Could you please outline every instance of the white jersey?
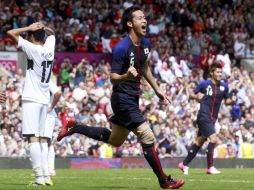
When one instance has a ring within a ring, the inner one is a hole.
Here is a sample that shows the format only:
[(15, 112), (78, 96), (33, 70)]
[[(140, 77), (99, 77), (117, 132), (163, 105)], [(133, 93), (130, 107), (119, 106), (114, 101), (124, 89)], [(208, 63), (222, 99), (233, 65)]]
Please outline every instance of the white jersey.
[[(50, 98), (50, 103), (52, 103), (55, 93), (59, 91), (60, 90), (58, 86), (51, 80), (49, 82)], [(51, 109), (53, 110), (49, 113), (47, 114), (53, 115), (51, 116), (57, 117), (57, 115), (55, 111), (55, 109)]]
[(22, 94), (22, 100), (26, 100), (35, 102), (43, 104), (48, 104), (50, 99), (49, 86), (49, 81), (53, 64), (54, 57), (55, 41), (55, 35), (50, 35), (46, 40), (43, 46), (34, 44), (24, 39), (20, 35), (18, 42), (18, 47), (22, 49), (25, 53), (28, 59), (26, 75), (25, 82)]

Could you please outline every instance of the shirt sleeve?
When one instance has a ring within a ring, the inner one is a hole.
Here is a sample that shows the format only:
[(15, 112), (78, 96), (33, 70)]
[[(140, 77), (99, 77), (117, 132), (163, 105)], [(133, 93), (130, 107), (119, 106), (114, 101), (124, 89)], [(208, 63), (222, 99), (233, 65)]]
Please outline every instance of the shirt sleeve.
[(200, 82), (196, 88), (195, 87), (194, 91), (195, 94), (199, 93), (203, 93), (203, 90), (205, 86), (205, 81), (201, 81), (203, 82)]
[(116, 47), (116, 48), (113, 49), (112, 54), (112, 62), (111, 73), (114, 73), (121, 74), (122, 69), (124, 64), (124, 53), (125, 55), (124, 49)]
[(32, 59), (32, 55), (36, 45), (35, 45), (32, 43), (24, 39), (20, 36), (19, 35), (18, 44), (18, 48), (21, 48), (23, 52), (25, 52), (28, 58), (28, 59)]
[(53, 95), (60, 90), (58, 86), (51, 80), (50, 79), (49, 85), (49, 89), (50, 91)]
[[(54, 52), (55, 48), (55, 44), (56, 40), (54, 35), (49, 35), (51, 36), (48, 36), (44, 44), (44, 46), (47, 50), (49, 52)], [(53, 55), (52, 57), (54, 57)]]
[(151, 42), (147, 39), (145, 39), (145, 47), (144, 51), (146, 52), (143, 52), (149, 57), (151, 57), (146, 54), (148, 54), (152, 53), (151, 52), (152, 47)]

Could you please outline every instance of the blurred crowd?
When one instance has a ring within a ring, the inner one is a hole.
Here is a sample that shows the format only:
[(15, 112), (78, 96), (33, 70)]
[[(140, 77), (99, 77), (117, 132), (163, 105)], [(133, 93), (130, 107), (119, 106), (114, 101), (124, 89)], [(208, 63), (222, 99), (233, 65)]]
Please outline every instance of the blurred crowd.
[(0, 2), (0, 51), (15, 51), (16, 48), (6, 36), (6, 30), (13, 28), (24, 27), (36, 21), (42, 21), (48, 26), (55, 29), (57, 40), (56, 51), (87, 52), (100, 52), (107, 53), (112, 51), (112, 47), (119, 41), (122, 36), (121, 29), (121, 18), (124, 10), (133, 5), (137, 5), (141, 7), (146, 14), (148, 24), (147, 31), (154, 47), (164, 60), (170, 55), (180, 58), (192, 56), (196, 63), (200, 63), (205, 56), (218, 53), (223, 54), (227, 53), (231, 57), (235, 57), (237, 61), (243, 57), (254, 58), (254, 40), (253, 36), (254, 22), (253, 1), (249, 0), (201, 0), (197, 1), (191, 0), (95, 0), (72, 0), (68, 1), (62, 0), (4, 0)]
[[(153, 71), (157, 81), (162, 89), (173, 102), (167, 105), (161, 104), (151, 88), (143, 79), (141, 83), (142, 92), (140, 98), (140, 108), (151, 125), (157, 140), (157, 148), (160, 158), (179, 156), (186, 156), (188, 149), (195, 138), (197, 129), (195, 124), (199, 103), (189, 99), (189, 95), (198, 82), (203, 79), (204, 71), (198, 68), (194, 68), (190, 70), (189, 75), (184, 75), (184, 69), (183, 67), (178, 70), (171, 70), (173, 80), (170, 82), (165, 82), (155, 71), (159, 73), (164, 69), (156, 67)], [(79, 64), (72, 64), (71, 59), (65, 58), (61, 66), (61, 72), (56, 75), (63, 92), (61, 99), (56, 108), (56, 112), (64, 112), (81, 122), (87, 125), (111, 128), (108, 119), (112, 113), (110, 102), (110, 95), (112, 86), (109, 79), (110, 67), (110, 63), (103, 60), (97, 63), (92, 63), (83, 58)], [(222, 105), (218, 120), (216, 124), (216, 129), (219, 135), (219, 141), (215, 153), (215, 157), (222, 158), (246, 157), (245, 153), (247, 149), (254, 149), (254, 73), (249, 73), (243, 68), (233, 67), (231, 76), (226, 79), (229, 83), (230, 89), (237, 89), (237, 103), (233, 106)], [(20, 96), (24, 79), (21, 71), (15, 72), (9, 71), (9, 76), (0, 78), (0, 85), (2, 89), (6, 91), (8, 97), (6, 105), (1, 105), (0, 110), (0, 156), (27, 156), (27, 141), (22, 141), (21, 130), (21, 117)], [(115, 148), (103, 143), (89, 139), (82, 135), (76, 134), (66, 138), (57, 143), (55, 139), (59, 130), (61, 123), (58, 118), (53, 139), (57, 156), (63, 157), (70, 156), (92, 157), (133, 156), (138, 156), (142, 155), (142, 150), (133, 133), (130, 134), (124, 144), (119, 148)], [(206, 153), (206, 146), (205, 145), (198, 155), (203, 157)], [(177, 72), (182, 73), (181, 77), (177, 76)], [(254, 155), (247, 155), (251, 159)]]
[[(159, 104), (158, 99), (151, 88), (144, 80), (141, 84), (142, 92), (140, 98), (140, 108), (151, 125), (157, 140), (157, 149), (161, 158), (187, 155), (187, 151), (194, 139), (197, 131), (195, 124), (199, 103), (189, 99), (189, 94), (201, 80), (208, 77), (208, 67), (215, 60), (219, 60), (224, 65), (223, 70), (224, 79), (229, 83), (230, 90), (237, 88), (238, 102), (233, 106), (222, 105), (216, 128), (219, 135), (219, 142), (215, 151), (215, 158), (253, 158), (254, 154), (246, 155), (246, 150), (254, 149), (254, 73), (246, 71), (240, 63), (242, 58), (254, 58), (254, 13), (253, 8), (254, 2), (250, 0), (212, 0), (207, 1), (179, 0), (139, 0), (83, 1), (79, 0), (71, 1), (55, 0), (47, 1), (25, 0), (13, 1), (0, 1), (0, 51), (16, 51), (17, 49), (6, 36), (7, 29), (26, 26), (35, 21), (42, 20), (50, 27), (55, 29), (57, 38), (56, 51), (79, 52), (92, 52), (111, 53), (113, 46), (122, 38), (120, 21), (124, 9), (135, 4), (140, 5), (147, 15), (148, 23), (148, 36), (153, 46), (149, 59), (149, 63), (158, 83), (165, 93), (173, 100), (172, 104), (166, 105)], [(77, 64), (72, 62), (67, 56), (61, 63), (57, 59), (55, 63), (59, 68), (54, 70), (58, 85), (62, 88), (63, 94), (59, 103), (56, 108), (57, 112), (65, 112), (87, 125), (111, 128), (108, 119), (112, 113), (110, 105), (111, 84), (109, 79), (110, 63), (104, 60), (93, 62), (83, 59)], [(10, 70), (7, 77), (0, 77), (0, 87), (7, 92), (8, 97), (6, 105), (0, 105), (0, 156), (27, 156), (27, 141), (22, 141), (21, 132), (21, 107), (20, 95), (24, 80), (20, 69), (16, 72)], [(103, 143), (92, 140), (77, 134), (71, 136), (58, 143), (53, 140), (56, 152), (57, 156), (106, 157), (138, 156), (142, 155), (142, 150), (134, 135), (131, 132), (124, 144), (119, 148), (115, 148)], [(53, 139), (57, 136), (61, 123), (58, 119)], [(199, 152), (199, 156), (205, 156), (206, 146)]]

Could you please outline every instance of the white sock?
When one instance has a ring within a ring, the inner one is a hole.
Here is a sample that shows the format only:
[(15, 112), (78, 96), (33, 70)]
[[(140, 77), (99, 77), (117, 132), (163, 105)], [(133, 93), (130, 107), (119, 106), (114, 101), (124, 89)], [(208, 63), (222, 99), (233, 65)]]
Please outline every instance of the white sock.
[(31, 157), (31, 161), (32, 165), (36, 178), (36, 182), (40, 183), (44, 183), (44, 180), (43, 175), (41, 158), (42, 156), (40, 143), (38, 142), (32, 142), (34, 143), (29, 143), (29, 149)]
[(50, 179), (49, 171), (48, 166), (48, 143), (41, 143), (42, 153), (42, 158), (41, 156), (42, 161), (42, 165), (43, 173), (45, 181), (49, 181)]
[(48, 159), (48, 163), (49, 171), (51, 172), (55, 170), (55, 152), (54, 147), (52, 144), (49, 148)]

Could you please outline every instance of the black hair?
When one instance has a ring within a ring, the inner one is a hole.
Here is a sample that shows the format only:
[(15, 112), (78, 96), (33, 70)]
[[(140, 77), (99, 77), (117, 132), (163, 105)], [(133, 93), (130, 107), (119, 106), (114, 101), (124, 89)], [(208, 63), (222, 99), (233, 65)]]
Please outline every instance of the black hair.
[(213, 73), (217, 68), (222, 69), (222, 66), (220, 62), (217, 61), (215, 62), (211, 65), (209, 69), (211, 73), (212, 72)]
[(121, 22), (122, 24), (122, 31), (124, 32), (128, 32), (129, 30), (129, 26), (128, 28), (127, 22), (131, 21), (133, 17), (132, 13), (136, 11), (141, 10), (141, 8), (137, 6), (132, 6), (128, 8), (124, 11)]
[(43, 42), (43, 41), (45, 37), (45, 30), (43, 29), (38, 29), (40, 30), (32, 31), (28, 32), (29, 37), (30, 36), (33, 35), (35, 40), (35, 41), (39, 42)]

